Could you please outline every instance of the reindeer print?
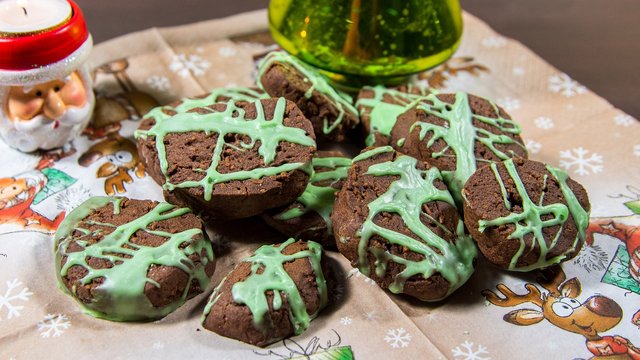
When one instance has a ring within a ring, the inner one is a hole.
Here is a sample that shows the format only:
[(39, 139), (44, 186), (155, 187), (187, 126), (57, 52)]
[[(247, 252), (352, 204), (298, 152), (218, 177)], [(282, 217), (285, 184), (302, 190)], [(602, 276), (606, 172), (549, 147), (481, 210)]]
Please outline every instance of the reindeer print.
[(444, 87), (448, 79), (456, 76), (460, 73), (467, 73), (473, 76), (479, 76), (483, 72), (490, 73), (489, 69), (485, 66), (475, 62), (473, 57), (453, 57), (448, 61), (434, 69), (418, 74), (418, 80), (425, 80), (431, 88), (439, 89)]
[(103, 91), (96, 89), (96, 103), (93, 117), (89, 125), (82, 133), (92, 140), (102, 139), (110, 135), (119, 133), (121, 126), (121, 122), (128, 119), (135, 120), (139, 119), (143, 116), (151, 109), (159, 104), (152, 96), (144, 92), (138, 90), (135, 84), (129, 77), (126, 71), (129, 67), (129, 63), (127, 59), (120, 59), (105, 64), (99, 67), (95, 71), (95, 75), (101, 74), (112, 77), (115, 81), (120, 91), (116, 94), (108, 95)]
[(133, 183), (133, 178), (129, 175), (129, 171), (133, 171), (139, 179), (145, 176), (144, 166), (139, 158), (135, 144), (130, 140), (121, 136), (112, 134), (106, 139), (99, 142), (90, 147), (78, 160), (80, 165), (86, 167), (103, 158), (107, 160), (97, 169), (96, 178), (105, 178), (104, 190), (107, 195), (113, 195), (126, 192), (124, 183)]
[(503, 284), (497, 285), (498, 293), (486, 289), (482, 293), (491, 304), (503, 307), (511, 307), (527, 303), (535, 305), (536, 309), (520, 309), (511, 311), (502, 317), (505, 321), (515, 325), (526, 326), (537, 324), (545, 319), (562, 330), (580, 335), (585, 338), (587, 349), (594, 355), (591, 359), (625, 359), (640, 360), (640, 350), (625, 338), (618, 335), (601, 335), (602, 333), (612, 329), (620, 322), (623, 316), (622, 308), (613, 300), (601, 295), (593, 295), (583, 302), (576, 300), (581, 292), (581, 284), (577, 278), (566, 280), (566, 276), (560, 267), (554, 267), (543, 271), (538, 281), (541, 286), (547, 292), (543, 293), (536, 285), (528, 282), (525, 286), (527, 293), (520, 296)]

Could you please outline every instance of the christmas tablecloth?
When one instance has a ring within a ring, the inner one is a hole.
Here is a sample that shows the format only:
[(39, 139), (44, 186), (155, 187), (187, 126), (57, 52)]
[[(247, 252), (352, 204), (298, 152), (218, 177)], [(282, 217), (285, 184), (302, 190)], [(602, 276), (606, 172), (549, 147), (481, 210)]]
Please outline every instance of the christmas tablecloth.
[[(444, 90), (461, 90), (494, 99), (520, 123), (531, 158), (561, 167), (588, 189), (593, 206), (588, 243), (579, 255), (552, 276), (543, 273), (507, 274), (480, 260), (473, 278), (450, 298), (438, 303), (422, 303), (385, 292), (356, 270), (338, 253), (330, 253), (340, 271), (339, 303), (321, 313), (305, 333), (261, 350), (204, 330), (198, 321), (211, 288), (162, 320), (149, 323), (116, 323), (85, 316), (73, 300), (58, 290), (54, 273), (52, 234), (66, 213), (91, 195), (114, 194), (143, 199), (161, 200), (161, 188), (147, 175), (135, 171), (139, 161), (131, 135), (148, 108), (217, 87), (254, 84), (255, 58), (275, 47), (266, 30), (266, 11), (257, 12), (170, 29), (153, 29), (119, 38), (96, 46), (91, 60), (95, 75), (98, 104), (93, 125), (64, 149), (39, 154), (21, 154), (0, 144), (0, 332), (0, 359), (174, 359), (178, 358), (211, 359), (283, 358), (332, 355), (345, 359), (401, 358), (498, 359), (583, 359), (598, 355), (626, 353), (629, 358), (640, 344), (640, 282), (630, 274), (640, 266), (640, 123), (593, 93), (516, 42), (501, 36), (470, 14), (464, 14), (465, 29), (460, 49), (448, 63), (416, 77), (417, 82)], [(209, 234), (222, 246), (212, 287), (236, 264), (261, 243), (284, 240), (258, 220), (248, 219), (231, 227), (214, 223)], [(597, 327), (598, 319), (588, 301), (597, 295), (619, 305), (623, 311), (616, 326), (588, 338), (584, 334)], [(551, 303), (562, 299), (572, 306), (570, 321), (558, 322)], [(107, 175), (97, 170), (110, 161), (118, 170)], [(500, 306), (487, 290), (512, 299)], [(592, 69), (607, 77), (607, 69)]]

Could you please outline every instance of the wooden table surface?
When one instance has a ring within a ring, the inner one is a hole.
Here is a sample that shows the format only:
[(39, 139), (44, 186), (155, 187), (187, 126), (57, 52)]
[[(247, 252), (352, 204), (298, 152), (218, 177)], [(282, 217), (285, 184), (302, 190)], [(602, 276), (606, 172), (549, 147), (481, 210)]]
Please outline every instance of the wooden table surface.
[[(633, 116), (640, 119), (640, 0), (460, 0), (462, 7), (485, 21), (501, 34), (518, 40), (555, 66)], [(237, 13), (267, 7), (268, 0), (134, 0), (112, 0), (108, 1), (76, 0), (84, 11), (90, 29), (97, 43), (123, 34), (156, 26), (173, 26), (227, 16)]]

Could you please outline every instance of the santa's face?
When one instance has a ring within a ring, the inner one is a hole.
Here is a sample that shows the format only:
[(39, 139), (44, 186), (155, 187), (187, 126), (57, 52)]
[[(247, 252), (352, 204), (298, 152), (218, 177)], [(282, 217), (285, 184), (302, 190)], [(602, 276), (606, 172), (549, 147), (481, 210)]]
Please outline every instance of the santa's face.
[(93, 106), (93, 94), (91, 90), (78, 72), (73, 72), (64, 79), (51, 81), (28, 87), (13, 86), (9, 88), (3, 105), (4, 115), (0, 121), (0, 129), (5, 140), (10, 146), (15, 147), (22, 151), (33, 151), (39, 149), (51, 149), (60, 147), (79, 134), (90, 118)]

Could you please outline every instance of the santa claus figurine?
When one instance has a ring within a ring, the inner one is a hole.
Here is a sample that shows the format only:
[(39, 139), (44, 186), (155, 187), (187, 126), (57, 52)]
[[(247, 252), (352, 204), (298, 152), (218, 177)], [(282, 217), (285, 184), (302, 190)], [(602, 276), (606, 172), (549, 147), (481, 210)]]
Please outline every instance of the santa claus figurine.
[(39, 149), (48, 150), (61, 147), (81, 133), (91, 118), (95, 101), (90, 74), (85, 63), (92, 49), (92, 39), (88, 31), (80, 8), (72, 0), (0, 0), (0, 134), (7, 144), (23, 152), (31, 152)]

